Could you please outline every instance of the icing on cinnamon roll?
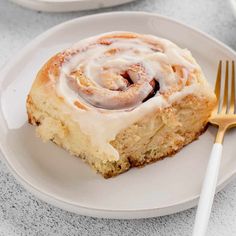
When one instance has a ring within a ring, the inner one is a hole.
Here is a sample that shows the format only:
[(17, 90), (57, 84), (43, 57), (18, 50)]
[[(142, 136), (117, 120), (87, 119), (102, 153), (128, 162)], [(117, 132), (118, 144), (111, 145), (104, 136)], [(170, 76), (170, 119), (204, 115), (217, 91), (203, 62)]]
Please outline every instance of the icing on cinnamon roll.
[[(170, 41), (150, 35), (143, 35), (125, 32), (113, 32), (89, 38), (81, 41), (60, 55), (63, 59), (59, 69), (59, 74), (56, 79), (56, 91), (59, 96), (65, 99), (67, 103), (74, 108), (71, 116), (80, 123), (80, 128), (90, 139), (92, 144), (97, 147), (97, 152), (106, 152), (106, 157), (110, 160), (119, 159), (119, 152), (109, 143), (115, 139), (118, 133), (141, 119), (147, 115), (169, 106), (176, 101), (190, 94), (196, 93), (199, 97), (208, 87), (202, 73), (200, 68), (193, 58), (188, 50), (180, 48)], [(201, 84), (206, 84), (206, 86), (201, 86)]]
[(66, 50), (65, 55), (64, 62), (61, 67), (58, 85), (58, 90), (59, 94), (67, 99), (72, 104), (78, 107), (78, 103), (83, 107), (111, 110), (133, 109), (154, 96), (165, 95), (182, 89), (188, 81), (189, 85), (196, 79), (193, 72), (199, 68), (189, 57), (189, 51), (181, 49), (174, 44), (167, 40), (148, 35), (141, 35), (123, 32), (113, 32), (84, 40), (74, 45), (72, 49)]

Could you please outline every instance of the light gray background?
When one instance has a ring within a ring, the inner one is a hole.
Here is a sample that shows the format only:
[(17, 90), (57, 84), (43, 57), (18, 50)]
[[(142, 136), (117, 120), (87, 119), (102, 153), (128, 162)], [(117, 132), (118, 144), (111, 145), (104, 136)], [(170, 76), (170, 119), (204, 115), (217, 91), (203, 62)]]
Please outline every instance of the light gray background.
[[(173, 215), (150, 219), (130, 220), (105, 220), (81, 216), (61, 210), (38, 200), (19, 185), (3, 163), (0, 160), (0, 236), (21, 235), (66, 235), (70, 236), (77, 235), (155, 235), (167, 236), (178, 235), (184, 236), (191, 235), (196, 208), (179, 213)], [(85, 15), (104, 11), (133, 10), (138, 10), (156, 12), (179, 20), (190, 25), (198, 28), (217, 38), (236, 50), (236, 19), (233, 15), (231, 6), (228, 1), (216, 0), (138, 0), (132, 3), (117, 7), (107, 9), (92, 11), (72, 13), (62, 13), (58, 14), (37, 12), (25, 9), (18, 6), (5, 0), (0, 0), (0, 67), (8, 60), (12, 58), (24, 46), (35, 37), (49, 28), (57, 24), (67, 20)], [(233, 180), (226, 188), (216, 195), (207, 235), (215, 235), (227, 236), (236, 235), (236, 180)]]

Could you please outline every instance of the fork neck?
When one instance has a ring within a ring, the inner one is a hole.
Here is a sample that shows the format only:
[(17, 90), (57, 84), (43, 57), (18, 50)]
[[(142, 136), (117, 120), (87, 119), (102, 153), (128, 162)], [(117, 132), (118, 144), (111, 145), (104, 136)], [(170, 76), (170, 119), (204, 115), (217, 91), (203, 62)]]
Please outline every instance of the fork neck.
[(222, 144), (223, 142), (225, 133), (228, 127), (226, 126), (220, 125), (222, 126), (219, 126), (215, 141), (215, 143), (219, 143)]

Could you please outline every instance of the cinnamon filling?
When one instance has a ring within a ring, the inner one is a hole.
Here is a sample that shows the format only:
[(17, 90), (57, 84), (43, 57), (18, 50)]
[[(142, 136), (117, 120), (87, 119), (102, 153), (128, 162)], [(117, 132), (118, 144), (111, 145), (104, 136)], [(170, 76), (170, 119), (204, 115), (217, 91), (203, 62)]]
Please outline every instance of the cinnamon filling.
[(133, 84), (134, 84), (134, 83), (130, 77), (127, 71), (126, 71), (120, 75), (127, 81), (127, 85), (129, 86)]
[(153, 79), (150, 83), (150, 84), (153, 88), (153, 89), (149, 94), (142, 102), (144, 102), (155, 96), (156, 93), (160, 90), (160, 86), (159, 82), (155, 79)]

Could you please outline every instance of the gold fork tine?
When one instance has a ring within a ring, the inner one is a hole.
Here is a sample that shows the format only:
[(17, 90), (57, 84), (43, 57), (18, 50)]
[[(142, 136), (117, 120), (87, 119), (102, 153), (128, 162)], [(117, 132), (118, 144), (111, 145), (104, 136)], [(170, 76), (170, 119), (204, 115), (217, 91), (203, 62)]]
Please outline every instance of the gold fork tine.
[(217, 99), (217, 105), (216, 105), (214, 110), (213, 113), (214, 114), (218, 113), (219, 108), (220, 104), (220, 97), (221, 81), (222, 61), (220, 61), (218, 65), (217, 78), (215, 84), (215, 92)]
[(222, 109), (221, 113), (224, 114), (225, 114), (227, 110), (228, 98), (228, 81), (229, 67), (229, 63), (230, 62), (226, 61), (226, 65), (225, 80), (224, 91), (224, 95)]
[(233, 60), (232, 63), (232, 73), (231, 78), (232, 76), (231, 81), (231, 92), (230, 107), (229, 112), (230, 114), (234, 114), (235, 106), (235, 65)]

